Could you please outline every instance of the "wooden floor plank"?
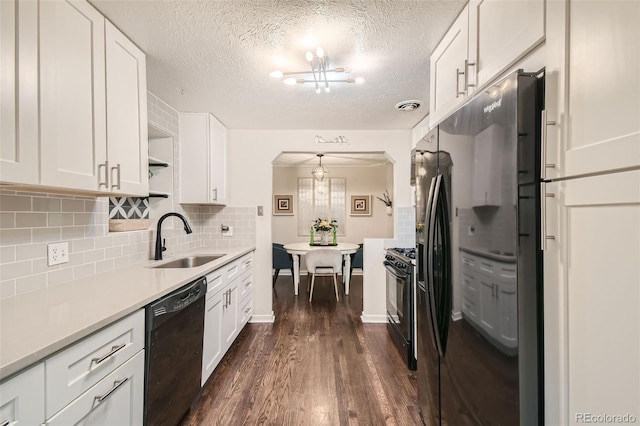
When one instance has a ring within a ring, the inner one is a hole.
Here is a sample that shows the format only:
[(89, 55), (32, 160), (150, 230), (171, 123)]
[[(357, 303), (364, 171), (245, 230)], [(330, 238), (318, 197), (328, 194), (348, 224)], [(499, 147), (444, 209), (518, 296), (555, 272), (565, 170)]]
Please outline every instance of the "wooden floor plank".
[(333, 286), (325, 279), (315, 283), (313, 301), (309, 303), (306, 282), (302, 280), (299, 297), (293, 296), (293, 284), (290, 276), (279, 276), (274, 291), (273, 297), (276, 320), (273, 324), (248, 324), (223, 359), (203, 388), (200, 396), (182, 421), (181, 426), (213, 425), (419, 425), (415, 372), (409, 371), (387, 332), (385, 324), (362, 324), (360, 317), (362, 312), (362, 276), (353, 276), (349, 297), (340, 292), (340, 301), (336, 302)]

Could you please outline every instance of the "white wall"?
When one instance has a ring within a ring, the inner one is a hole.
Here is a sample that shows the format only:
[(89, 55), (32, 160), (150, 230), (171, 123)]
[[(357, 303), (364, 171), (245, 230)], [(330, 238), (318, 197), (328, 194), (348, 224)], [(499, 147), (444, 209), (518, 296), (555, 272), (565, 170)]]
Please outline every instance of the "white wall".
[[(236, 130), (230, 129), (228, 134), (229, 206), (263, 206), (265, 215), (256, 218), (256, 282), (254, 300), (254, 316), (252, 321), (266, 321), (273, 317), (271, 280), (272, 204), (273, 161), (282, 151), (311, 152), (328, 151), (327, 145), (316, 145), (314, 139), (318, 133), (326, 138), (333, 138), (339, 135), (346, 136), (351, 144), (329, 147), (332, 152), (387, 152), (393, 164), (394, 188), (388, 190), (394, 194), (394, 209), (411, 206), (411, 196), (408, 181), (410, 162), (411, 130), (383, 131), (311, 130), (288, 131), (284, 130)], [(385, 298), (384, 292), (380, 297)]]
[[(384, 164), (373, 166), (339, 166), (327, 164), (326, 167), (329, 171), (332, 178), (346, 178), (346, 217), (345, 226), (339, 230), (347, 234), (338, 236), (340, 242), (362, 243), (364, 238), (393, 238), (393, 216), (387, 215), (385, 206), (376, 196), (381, 197), (386, 188), (392, 188), (393, 182), (392, 168)], [(294, 196), (294, 215), (288, 216), (272, 216), (272, 234), (274, 242), (304, 242), (308, 240), (308, 236), (298, 235), (298, 212), (297, 186), (299, 177), (310, 177), (311, 166), (273, 166), (273, 194), (290, 194)], [(350, 195), (372, 195), (371, 216), (350, 216)], [(392, 189), (388, 190), (393, 201)]]

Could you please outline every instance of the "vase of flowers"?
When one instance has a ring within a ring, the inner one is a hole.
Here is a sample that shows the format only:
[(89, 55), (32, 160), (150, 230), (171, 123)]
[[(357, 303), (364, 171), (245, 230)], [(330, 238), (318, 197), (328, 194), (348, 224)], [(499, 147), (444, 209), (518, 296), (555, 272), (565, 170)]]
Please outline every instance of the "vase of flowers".
[(387, 190), (384, 190), (386, 191), (382, 194), (384, 198), (379, 197), (375, 197), (384, 203), (386, 207), (386, 214), (388, 215), (392, 215), (392, 200), (391, 200)]
[(318, 218), (314, 223), (313, 227), (314, 231), (320, 233), (321, 239), (321, 245), (330, 245), (330, 240), (332, 237), (333, 244), (337, 244), (336, 237), (336, 230), (338, 226), (336, 220), (332, 220), (322, 219)]

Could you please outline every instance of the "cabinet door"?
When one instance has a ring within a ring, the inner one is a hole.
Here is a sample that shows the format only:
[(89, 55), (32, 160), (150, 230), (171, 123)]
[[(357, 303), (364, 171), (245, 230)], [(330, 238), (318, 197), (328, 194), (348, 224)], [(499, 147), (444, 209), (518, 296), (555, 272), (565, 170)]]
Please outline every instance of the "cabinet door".
[(483, 274), (479, 274), (478, 277), (480, 292), (480, 316), (481, 322), (480, 324), (487, 333), (491, 336), (496, 336), (497, 334), (498, 311), (497, 307), (496, 298), (497, 286), (493, 279)]
[(82, 425), (109, 426), (117, 425), (122, 426), (134, 426), (143, 424), (144, 376), (144, 351), (140, 351), (136, 355), (75, 400), (46, 422), (47, 425), (54, 426)]
[(464, 70), (468, 52), (468, 6), (466, 6), (433, 52), (430, 58), (430, 124), (432, 128), (451, 111), (464, 100), (466, 94), (464, 88)]
[(145, 54), (110, 23), (107, 20), (105, 37), (106, 47), (106, 87), (107, 117), (107, 157), (109, 161), (110, 191), (133, 195), (145, 196), (149, 195), (148, 180), (148, 136), (147, 115), (146, 64)]
[(461, 273), (463, 290), (462, 295), (463, 298), (462, 303), (462, 310), (467, 318), (477, 324), (480, 324), (479, 299), (478, 279), (476, 275), (472, 272), (463, 267)]
[(575, 413), (628, 413), (640, 416), (640, 338), (638, 331), (640, 320), (640, 225), (640, 171), (632, 171), (546, 184), (545, 192), (556, 195), (547, 199), (546, 213), (548, 218), (545, 234), (556, 238), (548, 241), (545, 253), (545, 365), (553, 371), (545, 371), (545, 400), (550, 403), (547, 418), (548, 424), (580, 424)]
[(226, 292), (219, 292), (206, 300), (206, 304), (203, 345), (203, 367), (201, 384), (204, 385), (218, 364), (224, 354), (222, 344), (223, 310), (223, 300), (226, 296)]
[(26, 426), (33, 425), (38, 425), (43, 423), (45, 414), (44, 401), (44, 365), (41, 363), (4, 382), (0, 386), (0, 425), (8, 425), (15, 426), (22, 425)]
[(0, 182), (39, 184), (38, 155), (38, 44), (37, 33), (38, 17), (37, 2), (31, 1), (8, 0), (0, 2), (0, 76), (0, 160)]
[(210, 184), (209, 191), (210, 203), (215, 204), (226, 204), (227, 195), (226, 192), (226, 178), (227, 174), (226, 155), (227, 136), (225, 127), (210, 114), (209, 135), (209, 172)]
[(238, 333), (238, 312), (239, 306), (237, 280), (229, 286), (227, 288), (223, 293), (223, 312), (222, 329), (223, 347), (225, 352), (230, 347)]
[(498, 335), (498, 339), (501, 343), (510, 348), (517, 348), (518, 326), (517, 303), (517, 287), (515, 282), (512, 283), (499, 283), (497, 287), (496, 296), (499, 320)]
[(85, 1), (40, 1), (39, 6), (40, 86), (40, 139), (41, 181), (43, 185), (90, 191), (107, 190), (106, 179), (105, 72), (104, 17)]
[(546, 97), (547, 119), (557, 124), (547, 126), (548, 157), (545, 163), (556, 165), (547, 169), (547, 177), (582, 175), (586, 173), (608, 171), (638, 166), (640, 161), (640, 80), (637, 75), (640, 64), (640, 25), (640, 1), (570, 1), (548, 1), (547, 16), (549, 28), (546, 45), (547, 59), (547, 72), (550, 76), (551, 85), (546, 85)]
[(208, 167), (209, 163), (208, 152), (208, 141), (209, 137), (208, 122), (208, 114), (192, 114), (188, 113), (179, 115), (180, 163), (185, 166), (180, 168), (180, 203), (193, 204), (201, 204), (208, 203), (210, 199), (209, 192), (209, 182)]
[(545, 0), (537, 0), (504, 1), (500, 0), (472, 0), (469, 4), (469, 62), (476, 65), (466, 68), (470, 74), (468, 79), (478, 87), (488, 83), (527, 53), (532, 48), (544, 40), (545, 33), (544, 16)]

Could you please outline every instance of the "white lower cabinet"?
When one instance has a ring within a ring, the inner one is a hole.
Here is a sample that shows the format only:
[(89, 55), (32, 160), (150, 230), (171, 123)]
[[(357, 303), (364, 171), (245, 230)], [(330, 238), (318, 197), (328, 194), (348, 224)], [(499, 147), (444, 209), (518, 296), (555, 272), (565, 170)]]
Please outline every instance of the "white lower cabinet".
[(202, 386), (206, 383), (220, 361), (251, 317), (252, 297), (252, 269), (253, 251), (207, 275), (207, 292), (203, 346)]
[(127, 425), (141, 425), (143, 420), (144, 378), (144, 351), (140, 351), (136, 355), (99, 382), (46, 422), (49, 426), (90, 425), (100, 426)]
[(44, 364), (41, 363), (0, 384), (0, 425), (9, 425), (14, 426), (23, 425), (27, 426), (32, 425), (38, 425), (44, 423)]

